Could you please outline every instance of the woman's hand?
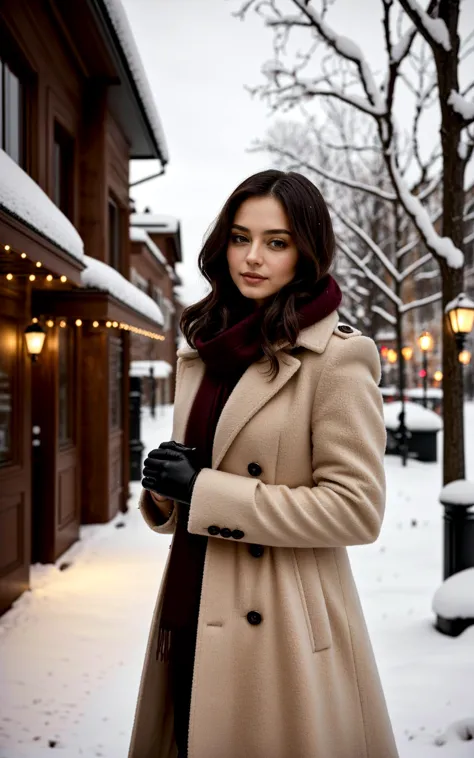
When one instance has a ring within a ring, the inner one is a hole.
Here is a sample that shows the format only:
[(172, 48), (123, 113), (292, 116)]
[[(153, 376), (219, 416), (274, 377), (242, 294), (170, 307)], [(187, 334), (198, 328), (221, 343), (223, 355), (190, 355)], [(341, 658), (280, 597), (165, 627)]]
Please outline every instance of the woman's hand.
[(154, 503), (158, 508), (160, 512), (164, 519), (168, 520), (171, 516), (173, 509), (173, 504), (171, 500), (165, 496), (160, 495), (152, 491), (149, 491), (149, 494)]
[(195, 481), (200, 470), (191, 460), (196, 449), (171, 441), (160, 444), (158, 449), (152, 450), (149, 454), (144, 463), (142, 486), (147, 489), (170, 499), (188, 505), (190, 504)]

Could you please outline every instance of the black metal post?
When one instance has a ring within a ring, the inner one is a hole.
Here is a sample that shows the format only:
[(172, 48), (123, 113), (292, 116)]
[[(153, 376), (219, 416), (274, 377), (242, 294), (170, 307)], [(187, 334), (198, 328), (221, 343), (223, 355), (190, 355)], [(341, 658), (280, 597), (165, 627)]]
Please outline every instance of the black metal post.
[(142, 477), (142, 455), (144, 446), (140, 439), (141, 433), (141, 378), (130, 376), (129, 404), (129, 440), (130, 462), (130, 481), (140, 481)]
[(153, 366), (150, 366), (150, 406), (151, 416), (155, 419), (156, 397), (156, 388), (154, 374), (154, 370)]
[[(443, 500), (443, 491), (439, 499), (444, 508), (444, 539), (443, 576), (444, 580), (457, 573), (466, 569), (474, 568), (474, 497), (466, 498), (467, 503), (454, 503), (450, 497), (448, 502)], [(452, 636), (457, 636), (468, 627), (474, 625), (474, 618), (444, 618), (438, 615), (436, 622), (436, 628), (445, 634)]]
[(427, 350), (423, 350), (423, 373), (424, 371), (423, 380), (423, 406), (427, 409), (427, 398), (428, 376), (428, 367)]

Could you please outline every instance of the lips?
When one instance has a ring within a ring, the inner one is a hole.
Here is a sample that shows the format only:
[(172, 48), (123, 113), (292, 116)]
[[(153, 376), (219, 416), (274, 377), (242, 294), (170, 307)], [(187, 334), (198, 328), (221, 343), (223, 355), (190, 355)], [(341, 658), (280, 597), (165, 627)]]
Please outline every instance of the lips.
[(255, 280), (263, 280), (266, 278), (259, 275), (252, 274), (248, 273), (241, 274), (246, 278), (247, 278)]

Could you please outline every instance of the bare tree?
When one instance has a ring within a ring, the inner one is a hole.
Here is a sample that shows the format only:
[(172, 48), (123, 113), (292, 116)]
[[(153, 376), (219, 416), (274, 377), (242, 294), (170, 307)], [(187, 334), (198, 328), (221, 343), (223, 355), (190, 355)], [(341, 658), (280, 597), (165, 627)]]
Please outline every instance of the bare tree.
[[(236, 14), (242, 18), (253, 7), (274, 30), (275, 59), (263, 67), (267, 82), (254, 90), (276, 110), (287, 110), (298, 105), (328, 99), (343, 102), (374, 122), (395, 201), (409, 218), (425, 248), (436, 260), (440, 269), (443, 310), (463, 289), (463, 211), (465, 203), (465, 171), (474, 149), (474, 136), (470, 130), (474, 121), (474, 103), (468, 99), (474, 80), (461, 89), (459, 79), (461, 60), (459, 32), (459, 0), (431, 0), (425, 12), (415, 0), (397, 0), (405, 15), (397, 14), (396, 0), (382, 0), (382, 32), (386, 50), (386, 69), (381, 75), (375, 75), (361, 48), (356, 42), (338, 34), (327, 21), (329, 7), (338, 3), (322, 0), (319, 11), (307, 0), (247, 0)], [(444, 427), (444, 455), (443, 478), (445, 483), (465, 477), (462, 367), (459, 363), (456, 342), (444, 313), (443, 322)], [(418, 46), (421, 36), (431, 55), (420, 58), (425, 66), (426, 76), (421, 89), (413, 93), (418, 103), (414, 119), (413, 159), (419, 166), (419, 180), (410, 185), (404, 175), (400, 155), (402, 137), (395, 115), (396, 86), (403, 82), (410, 88), (409, 63), (424, 54)], [(420, 120), (425, 109), (434, 101), (440, 109), (440, 144), (430, 163), (437, 162), (437, 172), (430, 175), (423, 159), (418, 137)], [(292, 55), (292, 61), (287, 63), (289, 42), (296, 32), (299, 38), (305, 30), (309, 39), (307, 52)], [(438, 185), (442, 190), (442, 208), (438, 225), (431, 216), (426, 201)], [(364, 188), (380, 196), (378, 188)]]

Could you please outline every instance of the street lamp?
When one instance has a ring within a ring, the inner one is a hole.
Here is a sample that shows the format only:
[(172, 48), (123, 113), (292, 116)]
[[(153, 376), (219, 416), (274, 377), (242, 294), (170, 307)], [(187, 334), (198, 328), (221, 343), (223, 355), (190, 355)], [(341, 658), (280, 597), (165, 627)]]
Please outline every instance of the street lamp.
[[(457, 297), (446, 306), (445, 311), (448, 314), (452, 330), (455, 336), (458, 353), (458, 358), (464, 351), (464, 346), (465, 340), (472, 330), (474, 322), (474, 301), (463, 293), (460, 293)], [(465, 363), (461, 359), (460, 362)]]
[(463, 350), (459, 353), (458, 358), (459, 362), (463, 364), (463, 365), (467, 365), (470, 363), (471, 359), (471, 352), (468, 350)]
[(433, 337), (428, 331), (424, 331), (417, 340), (423, 356), (423, 369), (422, 373), (423, 383), (423, 406), (427, 408), (427, 392), (428, 370), (428, 360), (427, 356), (428, 352), (433, 349)]

